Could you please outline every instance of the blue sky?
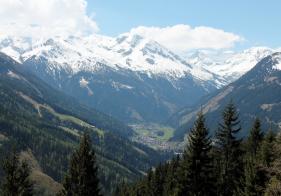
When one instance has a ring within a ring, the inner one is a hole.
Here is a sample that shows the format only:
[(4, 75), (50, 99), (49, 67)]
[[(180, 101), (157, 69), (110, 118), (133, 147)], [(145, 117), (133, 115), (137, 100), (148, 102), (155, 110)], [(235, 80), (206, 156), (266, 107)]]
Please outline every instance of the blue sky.
[(88, 5), (87, 10), (89, 14), (95, 13), (94, 18), (98, 25), (101, 33), (106, 35), (115, 36), (121, 33), (129, 31), (130, 29), (141, 25), (146, 26), (152, 26), (161, 27), (172, 26), (178, 24), (186, 24), (193, 27), (200, 26), (206, 26), (221, 29), (227, 32), (231, 32), (241, 36), (246, 39), (240, 46), (244, 47), (260, 45), (272, 47), (281, 47), (281, 11), (280, 13), (281, 4), (281, 0), (227, 0), (140, 0), (120, 0), (116, 1), (110, 0), (88, 0)]

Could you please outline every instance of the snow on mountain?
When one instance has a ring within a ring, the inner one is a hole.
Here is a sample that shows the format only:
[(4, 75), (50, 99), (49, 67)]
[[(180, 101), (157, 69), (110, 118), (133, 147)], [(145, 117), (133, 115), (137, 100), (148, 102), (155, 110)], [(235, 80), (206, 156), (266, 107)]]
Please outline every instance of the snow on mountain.
[(74, 74), (80, 71), (88, 71), (93, 72), (102, 69), (104, 65), (116, 70), (125, 69), (132, 71), (144, 73), (150, 75), (166, 77), (170, 80), (175, 80), (190, 75), (203, 84), (205, 82), (213, 83), (218, 89), (230, 82), (234, 81), (251, 69), (263, 58), (268, 55), (272, 54), (275, 50), (264, 47), (254, 47), (237, 53), (226, 51), (221, 51), (217, 52), (204, 50), (189, 53), (185, 58), (181, 57), (154, 41), (132, 33), (125, 33), (115, 38), (95, 34), (87, 37), (58, 37), (47, 39), (35, 40), (31, 38), (21, 37), (14, 37), (4, 36), (0, 37), (0, 51), (8, 55), (19, 62), (23, 62), (31, 58), (43, 58), (48, 60), (49, 64), (49, 71), (65, 69), (70, 74)]
[(162, 122), (170, 115), (184, 105), (189, 105), (194, 103), (204, 95), (211, 92), (224, 85), (224, 81), (221, 77), (202, 67), (196, 67), (191, 65), (178, 55), (154, 41), (133, 33), (125, 33), (115, 38), (98, 35), (93, 35), (86, 37), (68, 36), (70, 37), (55, 37), (47, 39), (35, 39), (20, 37), (14, 37), (4, 36), (0, 37), (0, 50), (20, 62), (36, 75), (49, 84), (62, 91), (75, 97), (82, 102), (127, 122), (143, 121)]
[(240, 77), (254, 67), (260, 60), (276, 51), (272, 49), (265, 47), (253, 47), (251, 48), (237, 53), (225, 51), (221, 52), (211, 53), (208, 51), (197, 51), (188, 55), (188, 62), (198, 67), (202, 67), (215, 73), (224, 78), (228, 83), (234, 81)]
[(147, 39), (136, 34), (125, 33), (115, 38), (98, 35), (92, 35), (88, 37), (57, 37), (45, 40), (34, 40), (30, 38), (13, 38), (7, 37), (0, 39), (0, 51), (12, 57), (19, 62), (23, 62), (30, 58), (43, 58), (47, 59), (50, 65), (50, 71), (62, 69), (68, 70), (69, 73), (76, 73), (80, 71), (95, 71), (102, 68), (99, 63), (110, 67), (117, 70), (121, 68), (133, 71), (144, 73), (148, 75), (156, 75), (168, 78), (172, 80), (190, 75), (200, 82), (214, 82), (214, 85), (220, 87), (224, 84), (221, 78), (217, 75), (208, 70), (203, 67), (193, 66), (189, 64), (182, 58), (153, 40)]
[(18, 62), (21, 62), (21, 55), (26, 51), (31, 49), (31, 40), (30, 38), (18, 37), (14, 37), (12, 38), (8, 36), (4, 36), (0, 37), (0, 51), (4, 53), (11, 57)]
[(125, 33), (115, 38), (99, 35), (93, 35), (86, 37), (71, 36), (67, 37), (55, 37), (47, 39), (36, 39), (21, 37), (0, 36), (0, 50), (24, 65), (28, 69), (43, 80), (55, 88), (73, 96), (82, 102), (88, 105), (129, 123), (142, 122), (164, 122), (170, 115), (184, 106), (193, 104), (205, 95), (218, 89), (234, 80), (253, 67), (260, 59), (273, 51), (267, 48), (251, 48), (240, 53), (201, 51), (188, 55), (186, 59), (178, 55), (154, 41), (133, 33)]
[[(237, 80), (220, 89), (211, 95), (201, 99), (199, 102), (191, 107), (186, 107), (178, 111), (170, 120), (170, 124), (179, 128), (175, 131), (174, 138), (177, 139), (181, 139), (189, 128), (193, 126), (194, 121), (198, 112), (203, 111), (206, 117), (206, 123), (210, 130), (216, 130), (217, 126), (217, 122), (219, 122), (221, 117), (221, 112), (230, 100), (234, 98), (234, 102), (240, 114), (240, 119), (243, 119), (241, 136), (246, 136), (250, 128), (251, 124), (257, 116), (261, 119), (263, 119), (263, 130), (268, 130), (268, 128), (276, 131), (281, 128), (281, 98), (280, 94), (281, 90), (281, 52), (274, 52), (273, 54), (269, 55), (262, 59), (249, 71)], [(248, 51), (258, 51), (254, 49)]]

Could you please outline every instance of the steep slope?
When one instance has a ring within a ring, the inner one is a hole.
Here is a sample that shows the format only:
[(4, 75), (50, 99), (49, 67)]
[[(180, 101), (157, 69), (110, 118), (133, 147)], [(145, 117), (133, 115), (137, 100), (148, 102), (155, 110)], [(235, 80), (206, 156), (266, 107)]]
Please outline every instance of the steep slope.
[[(130, 142), (126, 137), (130, 134), (131, 129), (105, 115), (85, 107), (74, 100), (53, 89), (37, 78), (28, 72), (19, 64), (4, 54), (0, 54), (0, 128), (0, 146), (1, 152), (8, 150), (14, 142), (20, 150), (31, 150), (40, 165), (42, 171), (56, 180), (60, 181), (66, 169), (69, 157), (79, 140), (79, 134), (86, 131), (90, 133), (97, 153), (100, 168), (100, 174), (105, 190), (111, 191), (115, 185), (124, 179), (131, 181), (142, 175), (150, 167), (156, 164), (162, 158), (158, 153), (142, 145)], [(127, 134), (121, 134), (123, 130)]]
[(116, 38), (112, 38), (98, 35), (94, 35), (86, 38), (76, 37), (59, 37), (46, 40), (33, 40), (29, 38), (3, 38), (0, 42), (0, 50), (11, 56), (23, 64), (39, 77), (56, 88), (79, 99), (79, 100), (104, 112), (127, 122), (161, 122), (174, 112), (178, 110), (183, 104), (191, 104), (204, 95), (224, 85), (224, 82), (221, 77), (201, 67), (193, 67), (180, 57), (156, 42), (134, 34), (123, 34)]
[(41, 168), (38, 162), (30, 150), (28, 151), (24, 151), (20, 152), (20, 160), (27, 162), (31, 171), (30, 179), (33, 183), (33, 194), (36, 195), (48, 196), (57, 195), (62, 189), (62, 184), (59, 183), (55, 181), (49, 176), (44, 173)]
[(208, 125), (213, 133), (216, 129), (221, 117), (221, 113), (225, 105), (232, 99), (239, 110), (243, 129), (242, 135), (246, 135), (248, 132), (251, 124), (255, 117), (260, 117), (265, 128), (271, 127), (276, 130), (281, 128), (281, 98), (280, 94), (281, 90), (281, 53), (275, 53), (268, 56), (263, 59), (252, 69), (236, 81), (232, 83), (215, 93), (206, 97), (193, 107), (183, 109), (172, 117), (170, 120), (170, 124), (179, 127), (176, 132), (174, 139), (183, 139), (184, 134), (189, 130), (195, 118), (196, 113), (198, 113), (201, 108), (206, 115)]

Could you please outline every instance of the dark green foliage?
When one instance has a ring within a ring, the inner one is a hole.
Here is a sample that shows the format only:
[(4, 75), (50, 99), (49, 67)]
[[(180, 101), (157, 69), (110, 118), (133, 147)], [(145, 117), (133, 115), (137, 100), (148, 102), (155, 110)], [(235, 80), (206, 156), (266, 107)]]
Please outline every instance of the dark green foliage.
[[(269, 142), (274, 145), (269, 145), (273, 147), (272, 151), (273, 151), (272, 155), (274, 156), (272, 157), (271, 158), (269, 164), (268, 163), (266, 164), (270, 167), (266, 167), (267, 171), (268, 171), (267, 175), (269, 178), (265, 182), (264, 186), (265, 188), (264, 195), (267, 196), (273, 196), (277, 195), (279, 196), (281, 193), (281, 136), (279, 133), (278, 135), (274, 137), (273, 143)], [(268, 140), (267, 142), (272, 141), (272, 134), (269, 133), (270, 136), (268, 138), (266, 137)]]
[[(182, 140), (187, 129), (191, 127), (196, 116), (194, 114), (202, 105), (208, 112), (206, 115), (206, 123), (210, 129), (211, 134), (217, 127), (217, 123), (220, 119), (220, 114), (224, 107), (231, 98), (233, 98), (239, 111), (241, 120), (241, 125), (244, 130), (240, 132), (239, 136), (243, 137), (247, 137), (248, 134), (252, 125), (253, 117), (258, 116), (263, 121), (262, 128), (264, 130), (268, 130), (270, 126), (276, 131), (280, 130), (279, 123), (281, 120), (281, 104), (274, 104), (281, 102), (281, 98), (280, 94), (281, 90), (281, 84), (274, 82), (268, 82), (268, 78), (274, 78), (279, 81), (281, 81), (281, 71), (274, 68), (276, 61), (271, 55), (269, 55), (258, 63), (256, 66), (244, 75), (234, 82), (217, 91), (206, 96), (199, 100), (196, 105), (186, 107), (174, 114), (169, 124), (177, 128), (174, 135), (174, 139)], [(266, 108), (265, 106), (270, 106), (270, 108)], [(273, 105), (266, 105), (271, 104)]]
[[(54, 90), (33, 75), (20, 69), (22, 67), (12, 60), (3, 59), (0, 53), (0, 150), (4, 152), (8, 151), (11, 144), (16, 143), (18, 148), (23, 151), (30, 149), (44, 172), (55, 180), (61, 182), (66, 171), (70, 156), (79, 142), (79, 138), (76, 133), (89, 132), (96, 154), (100, 169), (99, 175), (102, 187), (102, 189), (108, 193), (112, 193), (116, 186), (123, 180), (130, 182), (137, 178), (141, 177), (146, 170), (155, 165), (165, 158), (159, 153), (143, 145), (132, 142), (126, 138), (129, 134), (131, 129), (110, 117), (95, 111), (80, 104), (73, 99)], [(47, 106), (60, 115), (66, 115), (80, 119), (93, 126), (87, 127), (69, 120), (65, 120), (60, 118), (49, 110), (43, 107), (38, 108), (36, 104)], [(101, 128), (102, 136), (98, 133), (96, 128)], [(18, 76), (13, 78), (7, 73), (12, 73)], [(0, 181), (3, 176), (0, 171)], [(3, 158), (2, 152), (0, 158)]]
[(180, 192), (179, 187), (179, 182), (180, 182), (179, 178), (177, 174), (179, 174), (180, 158), (181, 157), (177, 156), (176, 157), (172, 159), (172, 161), (168, 164), (167, 168), (167, 172), (165, 180), (164, 189), (164, 196), (176, 195)]
[[(208, 135), (208, 130), (205, 126), (203, 114), (199, 114), (198, 118), (189, 136), (189, 141), (184, 152), (183, 156), (179, 156), (148, 171), (146, 176), (131, 185), (127, 184), (140, 177), (147, 169), (160, 161), (158, 153), (142, 145), (131, 142), (126, 138), (131, 130), (106, 116), (91, 113), (90, 109), (82, 108), (73, 100), (64, 99), (65, 103), (53, 94), (47, 86), (35, 78), (23, 74), (9, 65), (14, 63), (10, 60), (2, 62), (0, 57), (0, 157), (10, 149), (11, 144), (17, 143), (19, 150), (31, 150), (45, 173), (57, 180), (66, 172), (69, 158), (79, 141), (78, 133), (90, 132), (83, 139), (79, 149), (74, 152), (69, 170), (69, 174), (66, 178), (64, 193), (68, 195), (97, 195), (101, 192), (112, 195), (114, 187), (122, 181), (114, 195), (123, 196), (142, 196), (221, 195), (279, 195), (281, 188), (281, 141), (280, 136), (276, 136), (270, 131), (263, 137), (259, 119), (254, 122), (249, 137), (242, 142), (238, 137), (241, 130), (236, 109), (232, 103), (228, 104), (223, 113), (223, 120), (212, 143)], [(31, 185), (28, 180), (29, 170), (26, 163), (19, 161), (17, 154), (13, 154), (4, 164), (4, 172), (0, 170), (0, 175), (2, 183), (2, 195), (31, 195)], [(98, 132), (95, 127), (87, 127), (75, 122), (61, 119), (46, 109), (42, 108), (38, 110), (31, 102), (24, 99), (22, 95), (26, 96), (36, 103), (49, 106), (57, 113), (78, 118), (96, 127), (110, 129), (106, 131), (100, 130), (102, 134)], [(12, 71), (23, 79), (8, 77), (8, 71)], [(90, 137), (93, 142), (93, 147), (96, 153), (97, 162), (90, 141)], [(124, 127), (125, 134), (119, 137)], [(8, 178), (16, 174), (17, 178)], [(96, 164), (100, 167), (97, 173)], [(92, 115), (99, 120), (92, 119)], [(99, 179), (102, 184), (99, 188)]]
[(96, 165), (96, 158), (95, 153), (92, 147), (90, 138), (88, 134), (84, 134), (81, 140), (79, 148), (73, 154), (71, 158), (69, 171), (66, 177), (64, 185), (65, 191), (67, 196), (101, 196), (100, 190), (100, 186), (98, 176), (98, 169)]
[(257, 165), (258, 166), (256, 162), (253, 158), (254, 157), (248, 156), (250, 157), (246, 157), (245, 165), (245, 169), (244, 173), (245, 177), (244, 192), (245, 195), (248, 196), (252, 196), (261, 195), (258, 190), (259, 190), (259, 186), (258, 184), (259, 182), (258, 169)]
[(205, 120), (203, 114), (200, 112), (194, 126), (189, 135), (188, 144), (185, 150), (183, 155), (183, 159), (181, 163), (181, 168), (180, 166), (181, 172), (180, 191), (179, 195), (192, 195), (201, 196), (211, 194), (214, 189), (212, 174), (212, 168), (213, 170), (212, 164), (213, 162), (210, 156), (211, 147), (212, 148), (208, 130), (205, 126)]
[(145, 178), (132, 186), (123, 186), (123, 188), (118, 190), (118, 196), (128, 195), (153, 196), (157, 196), (161, 195), (166, 196), (186, 196), (184, 195), (201, 196), (210, 195), (214, 194), (215, 189), (214, 185), (213, 170), (211, 152), (212, 145), (211, 144), (211, 140), (208, 133), (208, 129), (205, 127), (203, 114), (199, 112), (198, 118), (189, 136), (189, 142), (182, 157), (177, 156), (169, 162), (160, 165), (153, 170), (150, 170)]
[(166, 164), (161, 164), (158, 166), (153, 170), (149, 170), (146, 177), (138, 182), (132, 186), (130, 186), (123, 184), (119, 188), (118, 192), (115, 194), (118, 196), (150, 196), (167, 195), (164, 193), (171, 192), (169, 189), (168, 191), (166, 185), (167, 180), (167, 176), (172, 175), (172, 173), (168, 174), (168, 168), (170, 164), (171, 163), (164, 163)]
[(167, 172), (167, 167), (166, 163), (165, 165), (160, 164), (159, 166), (155, 168), (154, 175), (152, 175), (150, 182), (151, 182), (150, 187), (151, 185), (153, 192), (152, 190), (152, 195), (161, 195), (163, 193), (164, 189), (164, 185), (165, 179)]
[(263, 139), (263, 134), (261, 130), (261, 124), (259, 119), (257, 118), (254, 123), (252, 128), (251, 129), (250, 134), (248, 138), (248, 144), (247, 149), (251, 156), (255, 159), (261, 143)]
[(270, 130), (265, 136), (264, 140), (261, 146), (261, 150), (260, 154), (262, 163), (266, 166), (269, 167), (273, 161), (274, 157), (274, 153), (273, 149), (275, 137), (274, 133)]
[(11, 154), (4, 160), (3, 165), (3, 170), (5, 175), (1, 186), (1, 195), (6, 196), (32, 196), (33, 186), (29, 178), (30, 174), (30, 170), (26, 162), (21, 162), (17, 153), (13, 150)]
[(246, 146), (245, 165), (244, 174), (245, 178), (244, 189), (244, 194), (247, 196), (251, 196), (262, 195), (262, 183), (263, 173), (261, 169), (260, 171), (260, 159), (258, 155), (260, 151), (261, 144), (263, 140), (263, 134), (261, 130), (261, 126), (260, 119), (256, 118), (250, 132), (250, 134), (247, 140)]
[(239, 133), (241, 129), (238, 114), (234, 105), (231, 101), (226, 107), (223, 112), (223, 122), (219, 124), (218, 130), (216, 134), (216, 145), (218, 164), (218, 168), (217, 172), (218, 176), (218, 185), (219, 189), (218, 194), (221, 195), (232, 195), (238, 192), (241, 187), (241, 177), (243, 173), (242, 151), (240, 146), (241, 140), (237, 138), (237, 134)]

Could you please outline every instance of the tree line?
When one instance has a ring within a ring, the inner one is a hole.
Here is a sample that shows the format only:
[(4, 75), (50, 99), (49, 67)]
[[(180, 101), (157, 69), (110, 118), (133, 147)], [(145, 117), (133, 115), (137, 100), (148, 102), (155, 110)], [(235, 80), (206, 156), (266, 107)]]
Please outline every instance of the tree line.
[(222, 114), (222, 119), (213, 138), (211, 137), (205, 122), (205, 118), (201, 110), (198, 115), (194, 125), (189, 134), (187, 144), (182, 155), (177, 156), (167, 163), (161, 164), (155, 168), (148, 171), (146, 177), (133, 184), (121, 184), (116, 192), (116, 196), (210, 196), (214, 195), (223, 196), (239, 196), (243, 195), (248, 196), (258, 196), (262, 195), (271, 196), (276, 196), (281, 195), (281, 136), (273, 134), (272, 130), (262, 131), (260, 121), (257, 117), (254, 121), (248, 137), (242, 140), (239, 136), (241, 129), (239, 115), (234, 104), (231, 101), (225, 108)]
[[(63, 189), (56, 194), (59, 196), (102, 196), (100, 183), (98, 177), (98, 170), (95, 153), (92, 147), (90, 136), (88, 134), (84, 134), (81, 138), (80, 145), (78, 149), (72, 154), (67, 174), (65, 175), (65, 179), (63, 183)], [(27, 162), (21, 160), (19, 155), (14, 149), (10, 155), (6, 157), (2, 164), (2, 168), (5, 174), (1, 184), (1, 188), (0, 195), (7, 196), (30, 196), (35, 195), (34, 189), (34, 185), (30, 178), (31, 170)]]
[[(174, 157), (173, 159), (154, 168), (150, 169), (145, 177), (132, 184), (121, 183), (118, 187), (115, 193), (116, 196), (206, 196), (212, 195), (225, 196), (237, 195), (254, 196), (264, 195), (269, 196), (281, 195), (281, 137), (275, 134), (270, 130), (262, 132), (260, 119), (256, 118), (253, 124), (248, 137), (242, 140), (239, 136), (241, 129), (238, 112), (234, 105), (231, 101), (225, 108), (222, 115), (222, 119), (214, 137), (212, 138), (205, 123), (205, 118), (202, 111), (198, 113), (195, 123), (189, 134), (187, 143), (183, 153)], [(92, 147), (90, 137), (87, 133), (81, 137), (80, 146), (76, 150), (71, 157), (68, 171), (65, 176), (63, 184), (63, 188), (57, 195), (64, 196), (101, 196), (102, 192), (98, 176), (98, 170), (95, 153)], [(30, 169), (27, 163), (21, 161), (17, 153), (14, 151), (3, 161), (3, 170), (5, 174), (1, 184), (1, 195), (8, 196), (16, 196), (20, 195), (25, 196), (34, 195), (33, 189), (33, 185), (30, 179)]]

